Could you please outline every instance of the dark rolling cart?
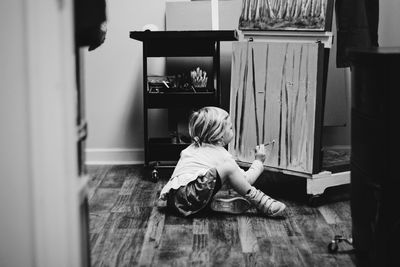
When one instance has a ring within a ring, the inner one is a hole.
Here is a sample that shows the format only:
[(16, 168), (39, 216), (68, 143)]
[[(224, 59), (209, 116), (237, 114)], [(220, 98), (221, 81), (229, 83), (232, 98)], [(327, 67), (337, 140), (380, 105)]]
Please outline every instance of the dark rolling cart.
[[(238, 39), (237, 32), (232, 30), (223, 30), (219, 31), (130, 31), (130, 38), (141, 41), (143, 45), (143, 104), (144, 126), (144, 146), (145, 166), (153, 168), (152, 177), (155, 182), (158, 178), (158, 168), (170, 168), (174, 167), (179, 157), (181, 151), (189, 145), (189, 140), (182, 141), (179, 137), (174, 139), (170, 137), (162, 138), (153, 138), (149, 136), (149, 131), (148, 127), (149, 121), (148, 113), (149, 109), (166, 109), (170, 115), (179, 113), (183, 109), (191, 110), (210, 105), (217, 106), (221, 106), (220, 58), (220, 41), (234, 41)], [(199, 90), (193, 87), (185, 88), (180, 87), (181, 85), (169, 88), (167, 84), (165, 90), (154, 90), (149, 85), (147, 64), (150, 57), (207, 57), (212, 58), (212, 71), (208, 74), (209, 78), (206, 88)]]

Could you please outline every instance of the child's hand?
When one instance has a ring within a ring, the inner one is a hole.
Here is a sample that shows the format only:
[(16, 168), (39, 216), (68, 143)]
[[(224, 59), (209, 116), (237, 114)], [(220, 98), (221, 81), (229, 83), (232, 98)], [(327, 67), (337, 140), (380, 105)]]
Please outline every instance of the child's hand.
[(255, 153), (255, 159), (257, 160), (261, 160), (259, 161), (264, 162), (266, 158), (265, 145), (263, 144), (256, 146)]

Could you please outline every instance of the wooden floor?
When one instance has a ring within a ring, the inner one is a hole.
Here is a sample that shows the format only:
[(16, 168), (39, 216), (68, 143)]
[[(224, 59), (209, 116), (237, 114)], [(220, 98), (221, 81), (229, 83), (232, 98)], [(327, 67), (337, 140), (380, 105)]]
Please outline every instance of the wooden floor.
[[(226, 215), (208, 211), (194, 218), (184, 218), (176, 216), (156, 207), (158, 195), (166, 179), (155, 183), (150, 180), (150, 173), (141, 166), (136, 166), (89, 166), (90, 183), (89, 194), (90, 226), (91, 260), (92, 266), (264, 266), (355, 266), (355, 258), (351, 246), (343, 242), (339, 244), (339, 252), (335, 254), (328, 253), (327, 245), (336, 234), (347, 236), (351, 234), (351, 218), (347, 188), (334, 189), (327, 192), (324, 204), (317, 207), (310, 207), (302, 196), (303, 189), (300, 182), (282, 183), (271, 181), (263, 183), (271, 188), (282, 188), (281, 192), (292, 192), (296, 190), (301, 192), (276, 195), (288, 205), (283, 218), (279, 219), (266, 218), (252, 213), (239, 216)], [(296, 178), (300, 181), (304, 178)]]

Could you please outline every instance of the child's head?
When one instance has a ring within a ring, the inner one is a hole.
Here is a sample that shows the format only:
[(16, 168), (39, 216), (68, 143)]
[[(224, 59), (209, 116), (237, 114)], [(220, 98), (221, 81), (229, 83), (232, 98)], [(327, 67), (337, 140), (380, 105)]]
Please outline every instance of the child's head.
[(232, 140), (233, 136), (232, 123), (231, 123), (229, 114), (224, 110), (220, 108), (216, 107), (204, 107), (193, 113), (190, 119), (189, 124), (189, 133), (192, 139), (198, 146), (203, 143), (207, 143), (217, 145), (221, 145), (223, 146), (227, 144)]

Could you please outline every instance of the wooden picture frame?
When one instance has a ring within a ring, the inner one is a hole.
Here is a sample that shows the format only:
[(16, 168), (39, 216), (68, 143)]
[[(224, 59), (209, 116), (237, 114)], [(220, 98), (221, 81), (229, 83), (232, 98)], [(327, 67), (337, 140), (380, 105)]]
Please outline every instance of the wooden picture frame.
[(239, 29), (245, 31), (316, 31), (331, 31), (332, 27), (332, 23), (334, 0), (242, 0), (242, 9), (239, 21)]

